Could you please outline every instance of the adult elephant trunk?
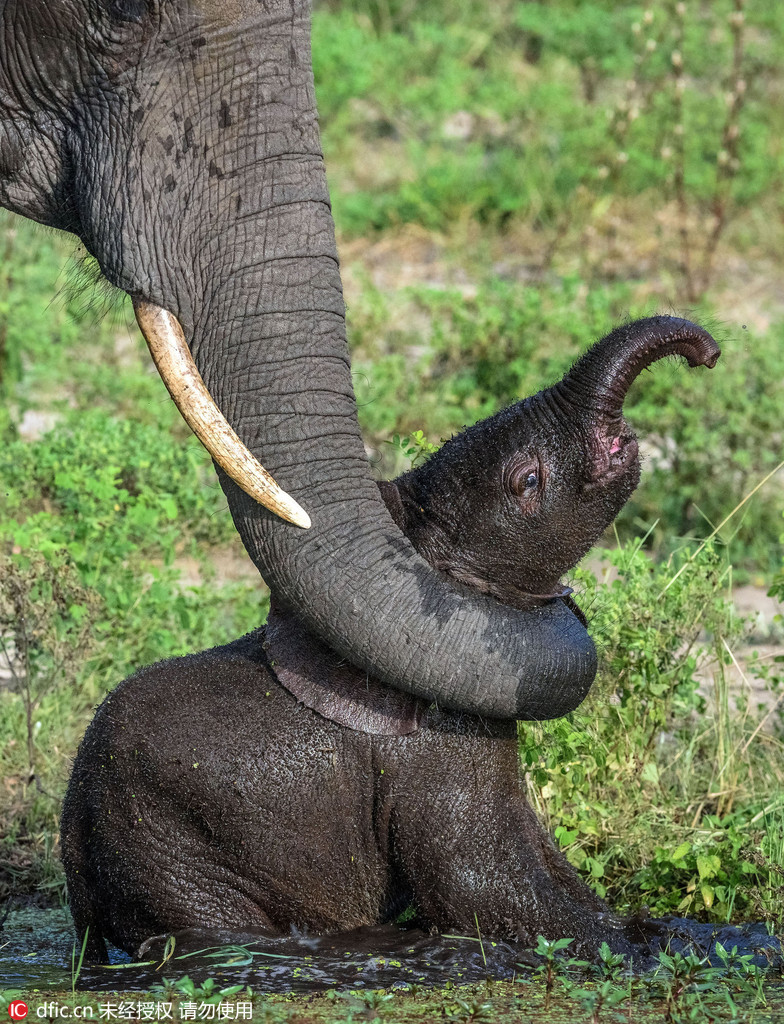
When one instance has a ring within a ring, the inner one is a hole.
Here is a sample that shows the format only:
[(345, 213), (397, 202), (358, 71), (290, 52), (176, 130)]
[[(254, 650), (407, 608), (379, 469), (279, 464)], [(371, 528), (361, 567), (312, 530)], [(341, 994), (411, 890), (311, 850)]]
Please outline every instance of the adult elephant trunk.
[[(313, 632), (350, 661), (386, 683), (449, 708), (495, 717), (542, 719), (563, 715), (583, 701), (597, 669), (593, 644), (577, 617), (559, 600), (525, 613), (470, 593), (430, 568), (392, 522), (371, 476), (358, 424), (345, 334), (344, 305), (326, 180), (318, 133), (310, 57), (309, 6), (306, 0), (200, 0), (199, 4), (182, 1), (158, 6), (160, 21), (137, 60), (129, 44), (117, 49), (110, 77), (91, 81), (90, 90), (112, 89), (111, 99), (73, 96), (62, 175), (74, 177), (50, 222), (78, 231), (108, 278), (133, 296), (138, 308), (155, 305), (179, 321), (205, 385), (238, 438), (311, 518), (307, 531), (279, 520), (218, 470), (233, 518), (249, 554), (281, 604), (290, 606)], [(130, 20), (128, 32), (147, 32), (145, 21)]]
[[(288, 198), (277, 208), (258, 195), (266, 187), (253, 176), (243, 187), (243, 219), (226, 227), (221, 244), (209, 247), (214, 267), (209, 295), (195, 299), (191, 308), (173, 307), (184, 320), (196, 363), (213, 398), (247, 448), (308, 513), (312, 524), (307, 531), (288, 525), (249, 496), (223, 470), (218, 470), (234, 521), (245, 546), (278, 601), (292, 608), (310, 629), (357, 666), (393, 686), (448, 707), (487, 716), (538, 719), (560, 716), (579, 704), (593, 681), (596, 665), (593, 645), (579, 620), (559, 601), (523, 614), (490, 599), (473, 596), (434, 571), (419, 557), (392, 521), (372, 480), (357, 420), (345, 334), (342, 294), (323, 170), (287, 157), (280, 161), (264, 160), (264, 168)], [(153, 294), (155, 301), (172, 303), (172, 297)]]

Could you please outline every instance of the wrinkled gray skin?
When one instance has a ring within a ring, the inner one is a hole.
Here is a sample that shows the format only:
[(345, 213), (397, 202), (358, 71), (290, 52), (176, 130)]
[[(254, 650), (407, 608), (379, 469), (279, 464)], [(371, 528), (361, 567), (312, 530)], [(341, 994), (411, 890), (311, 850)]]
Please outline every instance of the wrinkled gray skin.
[(356, 418), (345, 335), (344, 307), (310, 71), (309, 0), (0, 0), (0, 204), (43, 223), (78, 234), (112, 284), (168, 310), (182, 322), (198, 368), (218, 405), (245, 444), (312, 517), (313, 528), (306, 532), (277, 520), (221, 475), (231, 512), (247, 550), (270, 587), (298, 612), (310, 630), (350, 660), (390, 685), (450, 707), (498, 717), (548, 718), (566, 713), (581, 701), (595, 673), (594, 647), (578, 618), (560, 601), (534, 616), (460, 590), (418, 556), (389, 516), (370, 475)]
[[(579, 953), (595, 955), (601, 942), (632, 953), (632, 935), (577, 877), (527, 805), (519, 768), (515, 725), (430, 707), (378, 684), (321, 645), (276, 595), (268, 627), (217, 649), (155, 665), (126, 680), (102, 704), (80, 747), (62, 814), (61, 838), (71, 906), (80, 941), (89, 926), (88, 955), (103, 958), (105, 938), (132, 952), (152, 934), (216, 928), (226, 938), (298, 928), (321, 932), (389, 921), (412, 901), (426, 926), (472, 934), (478, 924), (484, 934), (534, 943), (537, 935), (575, 938)], [(618, 329), (596, 346), (559, 384), (471, 428), (445, 445), (426, 465), (380, 487), (391, 513), (423, 556), (457, 581), (521, 608), (562, 604), (562, 599), (531, 596), (560, 593), (560, 579), (612, 521), (639, 481), (638, 447), (619, 410), (631, 379), (655, 358), (678, 351), (692, 363), (715, 364), (719, 351), (708, 334), (688, 322), (662, 316)], [(565, 415), (579, 395), (604, 412), (600, 427), (592, 415), (576, 426)], [(318, 713), (321, 682), (330, 693), (329, 717)]]

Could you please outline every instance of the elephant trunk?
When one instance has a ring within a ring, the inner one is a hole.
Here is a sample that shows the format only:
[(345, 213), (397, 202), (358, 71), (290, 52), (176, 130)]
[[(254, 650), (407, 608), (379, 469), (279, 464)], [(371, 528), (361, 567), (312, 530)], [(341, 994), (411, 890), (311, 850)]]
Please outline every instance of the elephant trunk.
[[(525, 613), (465, 590), (437, 573), (418, 555), (393, 522), (371, 477), (357, 420), (346, 344), (338, 264), (332, 252), (331, 223), (327, 203), (305, 199), (277, 213), (266, 210), (250, 237), (263, 240), (264, 254), (249, 240), (245, 266), (215, 275), (212, 298), (188, 330), (196, 362), (213, 398), (243, 443), (310, 516), (311, 528), (304, 531), (286, 523), (252, 499), (220, 468), (219, 473), (234, 522), (248, 551), (274, 595), (333, 649), (383, 682), (449, 708), (492, 717), (542, 719), (563, 715), (583, 701), (597, 669), (593, 645), (580, 621), (560, 600)], [(303, 231), (282, 230), (276, 238), (270, 228), (284, 222), (296, 205)], [(323, 241), (323, 252), (300, 252), (316, 238)], [(230, 262), (237, 243), (226, 243), (225, 258)]]
[(655, 361), (669, 355), (683, 356), (691, 367), (702, 365), (713, 368), (719, 358), (720, 350), (708, 332), (687, 320), (671, 316), (655, 316), (618, 327), (587, 351), (555, 388), (558, 399), (611, 423), (620, 420), (623, 404), (629, 389), (638, 375)]
[[(231, 66), (233, 83), (220, 90), (206, 77), (211, 39), (197, 49), (194, 80), (206, 86), (198, 122), (174, 107), (169, 116), (154, 108), (138, 174), (157, 199), (156, 223), (166, 227), (154, 246), (162, 258), (140, 262), (130, 274), (128, 261), (111, 277), (133, 294), (138, 309), (148, 302), (169, 312), (180, 323), (204, 384), (239, 441), (309, 516), (312, 528), (303, 530), (282, 521), (242, 490), (221, 468), (217, 469), (235, 523), (249, 554), (280, 603), (293, 609), (306, 626), (337, 652), (385, 683), (450, 708), (493, 717), (543, 719), (563, 715), (583, 701), (597, 669), (594, 647), (583, 625), (564, 603), (556, 600), (530, 612), (517, 611), (451, 583), (425, 563), (393, 522), (372, 478), (357, 420), (346, 337), (342, 290), (326, 181), (318, 134), (310, 59), (308, 4), (300, 0), (259, 6), (233, 36), (231, 60), (221, 51), (220, 67)], [(147, 112), (129, 121), (145, 132)], [(201, 189), (203, 198), (196, 216), (191, 205)], [(131, 237), (123, 248), (126, 255), (138, 248)], [(226, 49), (227, 38), (217, 35), (214, 45)]]

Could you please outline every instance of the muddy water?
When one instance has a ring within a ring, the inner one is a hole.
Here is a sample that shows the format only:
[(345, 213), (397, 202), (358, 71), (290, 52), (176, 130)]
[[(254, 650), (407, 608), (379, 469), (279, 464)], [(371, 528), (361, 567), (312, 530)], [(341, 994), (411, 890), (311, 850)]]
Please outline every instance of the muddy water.
[(0, 935), (0, 990), (20, 988), (25, 989), (36, 988), (56, 990), (71, 986), (71, 955), (75, 937), (69, 913), (65, 909), (47, 910), (30, 908), (11, 912), (4, 921)]
[[(405, 988), (411, 985), (442, 986), (449, 981), (458, 986), (488, 979), (509, 979), (527, 971), (535, 961), (528, 951), (510, 944), (469, 937), (431, 936), (419, 930), (385, 926), (322, 937), (293, 936), (262, 941), (234, 950), (207, 948), (204, 937), (196, 943), (181, 940), (171, 958), (161, 966), (163, 948), (154, 948), (145, 957), (152, 962), (136, 965), (120, 950), (111, 950), (112, 967), (83, 966), (77, 987), (96, 991), (145, 990), (162, 983), (163, 978), (176, 980), (186, 974), (198, 983), (212, 977), (222, 987), (243, 982), (258, 992), (304, 993), (335, 989)], [(66, 911), (27, 910), (12, 912), (0, 934), (0, 988), (70, 989), (74, 934)], [(664, 942), (672, 949), (712, 955), (716, 941), (754, 955), (761, 967), (778, 958), (779, 946), (762, 925), (711, 926), (680, 919), (667, 920)], [(637, 966), (644, 971), (652, 966), (651, 959)]]

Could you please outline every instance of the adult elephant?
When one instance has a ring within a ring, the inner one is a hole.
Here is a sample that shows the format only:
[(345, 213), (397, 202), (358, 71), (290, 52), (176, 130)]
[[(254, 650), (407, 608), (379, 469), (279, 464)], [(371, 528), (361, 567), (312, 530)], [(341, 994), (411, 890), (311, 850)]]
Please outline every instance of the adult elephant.
[[(0, 203), (27, 217), (78, 234), (112, 284), (132, 295), (145, 334), (182, 411), (210, 442), (235, 523), (251, 557), (268, 583), (325, 643), (382, 681), (445, 706), (490, 716), (538, 719), (561, 715), (581, 702), (595, 674), (595, 651), (581, 623), (561, 601), (530, 612), (514, 611), (447, 581), (422, 560), (393, 523), (371, 478), (357, 422), (345, 336), (344, 307), (314, 99), (306, 0), (0, 0)], [(180, 324), (207, 390), (226, 419), (210, 404), (180, 333)], [(286, 524), (258, 503), (259, 497), (283, 514), (311, 529)], [(285, 493), (268, 480), (257, 459), (280, 481)]]

